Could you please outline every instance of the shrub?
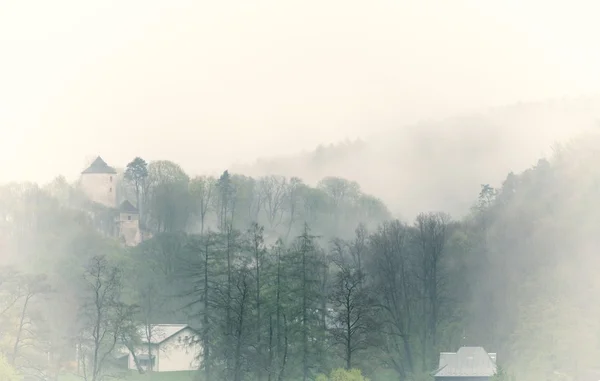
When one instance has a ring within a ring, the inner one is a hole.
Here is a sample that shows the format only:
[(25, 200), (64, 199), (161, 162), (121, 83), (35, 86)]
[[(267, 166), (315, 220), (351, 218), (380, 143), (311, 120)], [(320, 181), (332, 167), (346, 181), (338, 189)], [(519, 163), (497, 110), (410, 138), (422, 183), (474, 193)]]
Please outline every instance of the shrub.
[(0, 354), (0, 381), (18, 381), (21, 379), (13, 367), (6, 360), (4, 356)]
[(364, 377), (359, 369), (355, 369), (347, 370), (340, 368), (331, 371), (329, 377), (323, 374), (321, 374), (316, 377), (316, 381), (370, 381)]

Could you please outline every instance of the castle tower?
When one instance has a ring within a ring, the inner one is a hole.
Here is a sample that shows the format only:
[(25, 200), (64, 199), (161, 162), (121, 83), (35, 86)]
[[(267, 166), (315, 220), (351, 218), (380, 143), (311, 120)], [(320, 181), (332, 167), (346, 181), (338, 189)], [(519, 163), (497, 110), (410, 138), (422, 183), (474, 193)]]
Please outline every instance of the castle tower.
[(124, 240), (125, 244), (128, 246), (137, 246), (141, 241), (141, 233), (139, 223), (139, 212), (129, 201), (125, 200), (120, 206), (119, 211), (119, 219), (118, 223), (119, 229), (119, 237)]
[(116, 177), (117, 173), (115, 169), (107, 165), (102, 158), (98, 156), (90, 166), (81, 173), (81, 180), (80, 185), (82, 190), (91, 201), (98, 203), (110, 208), (116, 208), (117, 204), (116, 189), (117, 181)]

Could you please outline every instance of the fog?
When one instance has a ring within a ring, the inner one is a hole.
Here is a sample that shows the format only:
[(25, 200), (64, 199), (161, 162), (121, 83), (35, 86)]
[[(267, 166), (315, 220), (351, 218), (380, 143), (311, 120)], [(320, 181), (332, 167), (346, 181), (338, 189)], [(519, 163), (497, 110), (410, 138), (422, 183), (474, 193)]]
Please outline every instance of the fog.
[[(466, 347), (484, 347), (484, 360), (497, 374), (488, 381), (594, 381), (600, 379), (600, 322), (598, 269), (600, 162), (600, 52), (597, 48), (599, 6), (592, 2), (444, 0), (302, 1), (0, 1), (0, 380), (18, 381), (17, 374), (45, 381), (124, 379), (138, 381), (148, 372), (179, 371), (185, 379), (247, 381), (345, 380), (345, 370), (358, 369), (373, 381), (429, 381), (442, 353)], [(182, 328), (178, 349), (156, 363), (151, 331), (165, 326)], [(173, 373), (162, 373), (152, 381), (174, 381)]]
[(234, 166), (232, 170), (255, 176), (278, 174), (297, 176), (312, 184), (316, 184), (324, 177), (334, 175), (357, 181), (365, 191), (381, 198), (391, 209), (395, 216), (410, 220), (424, 210), (445, 210), (460, 219), (469, 213), (482, 183), (500, 187), (510, 172), (519, 173), (530, 167), (542, 158), (550, 158), (557, 148), (585, 134), (599, 131), (600, 97), (580, 97), (573, 99), (555, 99), (542, 102), (520, 103), (444, 119), (424, 121), (369, 134), (364, 139), (323, 146), (303, 153), (262, 158), (248, 165)]
[(600, 86), (599, 55), (593, 48), (598, 29), (594, 3), (497, 2), (484, 5), (477, 1), (424, 1), (418, 2), (376, 1), (240, 2), (179, 1), (168, 4), (160, 1), (46, 2), (4, 1), (0, 7), (0, 127), (0, 163), (4, 163), (0, 180), (49, 180), (59, 172), (73, 179), (91, 157), (101, 154), (110, 164), (122, 166), (136, 155), (150, 159), (169, 158), (193, 173), (220, 171), (234, 163), (252, 162), (255, 158), (292, 152), (416, 123), (424, 119), (439, 119), (517, 102), (593, 94)]

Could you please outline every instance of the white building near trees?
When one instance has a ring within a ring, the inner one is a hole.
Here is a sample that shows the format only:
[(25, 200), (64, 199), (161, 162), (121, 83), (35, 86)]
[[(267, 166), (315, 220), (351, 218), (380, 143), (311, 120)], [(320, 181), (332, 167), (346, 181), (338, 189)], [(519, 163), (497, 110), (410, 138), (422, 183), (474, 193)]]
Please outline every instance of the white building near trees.
[(118, 238), (124, 242), (127, 246), (137, 246), (142, 240), (142, 234), (140, 226), (140, 216), (138, 208), (125, 198), (122, 193), (119, 198), (117, 193), (121, 180), (119, 175), (116, 169), (108, 165), (101, 157), (97, 157), (88, 168), (81, 172), (79, 187), (88, 200), (96, 204), (101, 205), (114, 213), (112, 220), (108, 223), (115, 232)]
[(126, 357), (127, 367), (131, 370), (138, 370), (138, 366), (145, 371), (150, 369), (156, 372), (183, 371), (197, 370), (200, 365), (202, 352), (199, 340), (198, 333), (187, 324), (155, 324), (157, 325), (144, 326), (139, 328), (139, 332), (140, 342), (134, 346), (133, 351), (129, 350), (123, 350), (123, 358)]

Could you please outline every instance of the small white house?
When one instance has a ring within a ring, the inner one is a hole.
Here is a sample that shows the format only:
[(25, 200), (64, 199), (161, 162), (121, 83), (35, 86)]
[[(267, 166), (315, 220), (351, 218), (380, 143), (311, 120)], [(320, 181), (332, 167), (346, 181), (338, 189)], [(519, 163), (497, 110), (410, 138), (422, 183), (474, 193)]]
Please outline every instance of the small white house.
[(157, 325), (144, 326), (139, 329), (139, 334), (142, 342), (134, 348), (135, 355), (129, 351), (127, 360), (128, 368), (132, 370), (137, 370), (136, 361), (141, 368), (145, 370), (151, 369), (156, 372), (181, 371), (195, 370), (198, 369), (201, 361), (201, 346), (199, 340), (198, 333), (188, 325), (184, 324), (155, 324)]

